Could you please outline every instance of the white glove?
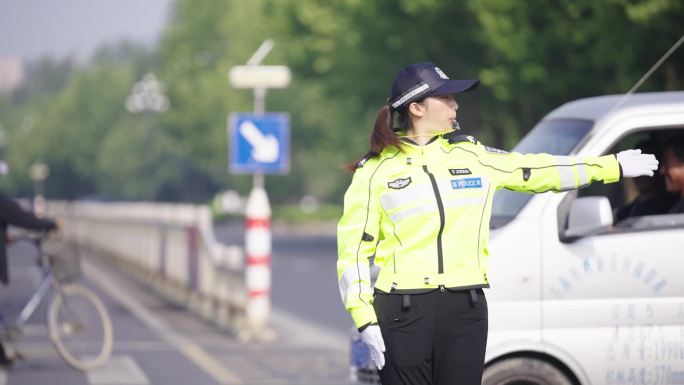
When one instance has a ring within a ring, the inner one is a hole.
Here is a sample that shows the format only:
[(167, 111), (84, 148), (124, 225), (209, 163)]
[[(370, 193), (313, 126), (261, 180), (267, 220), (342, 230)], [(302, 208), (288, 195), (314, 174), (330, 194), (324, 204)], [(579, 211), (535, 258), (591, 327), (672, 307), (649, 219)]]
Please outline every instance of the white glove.
[(383, 369), (385, 362), (384, 354), (385, 350), (385, 346), (379, 325), (368, 325), (361, 333), (362, 340), (369, 348), (371, 358), (379, 370)]
[(634, 150), (627, 150), (617, 153), (616, 157), (622, 169), (623, 177), (628, 178), (640, 176), (654, 176), (654, 171), (658, 169), (658, 161), (653, 154), (642, 154), (640, 149), (636, 149)]

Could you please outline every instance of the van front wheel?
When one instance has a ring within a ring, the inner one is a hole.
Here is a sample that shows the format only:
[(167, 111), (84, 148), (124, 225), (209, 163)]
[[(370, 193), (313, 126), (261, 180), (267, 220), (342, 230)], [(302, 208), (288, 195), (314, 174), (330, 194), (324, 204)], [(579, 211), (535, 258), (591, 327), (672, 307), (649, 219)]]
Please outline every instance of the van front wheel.
[(573, 383), (563, 372), (553, 365), (540, 359), (521, 357), (502, 360), (487, 367), (484, 372), (482, 382), (483, 385), (573, 385)]

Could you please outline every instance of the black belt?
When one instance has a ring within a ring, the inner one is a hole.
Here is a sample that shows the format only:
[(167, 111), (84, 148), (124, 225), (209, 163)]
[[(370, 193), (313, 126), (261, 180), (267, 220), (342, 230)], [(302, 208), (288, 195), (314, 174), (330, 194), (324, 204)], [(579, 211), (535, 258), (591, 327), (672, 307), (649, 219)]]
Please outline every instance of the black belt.
[[(411, 295), (409, 294), (402, 294), (402, 309), (405, 310), (409, 309), (411, 305)], [(469, 289), (470, 301), (472, 305), (476, 304), (478, 302), (478, 298), (477, 289)]]

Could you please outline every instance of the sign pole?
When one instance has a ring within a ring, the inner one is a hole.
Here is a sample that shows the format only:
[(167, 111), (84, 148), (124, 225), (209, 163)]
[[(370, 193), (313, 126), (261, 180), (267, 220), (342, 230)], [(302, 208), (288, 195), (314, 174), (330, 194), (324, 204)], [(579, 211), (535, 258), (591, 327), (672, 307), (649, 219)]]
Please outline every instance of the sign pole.
[[(265, 108), (266, 88), (262, 87), (255, 87), (253, 92), (254, 94), (254, 115), (263, 115), (265, 112)], [(260, 172), (255, 172), (253, 175), (253, 188), (256, 187), (265, 188), (265, 181), (264, 174)]]
[[(265, 187), (264, 173), (256, 171), (253, 175), (253, 185), (246, 204), (246, 221), (245, 246), (247, 258), (246, 275), (246, 282), (248, 294), (247, 309), (247, 318), (249, 325), (248, 339), (255, 337), (268, 338), (268, 320), (270, 315), (271, 303), (270, 299), (272, 238), (270, 226), (271, 222), (271, 207)], [(265, 114), (265, 106), (266, 88), (257, 86), (253, 88), (254, 98), (254, 115), (261, 115)], [(273, 45), (272, 41), (266, 40), (259, 48), (248, 62), (248, 66), (257, 66), (270, 51)]]
[[(271, 262), (272, 240), (270, 227), (271, 219), (271, 212), (269, 199), (264, 184), (264, 173), (256, 171), (253, 175), (253, 185), (246, 204), (246, 219), (245, 246), (247, 258), (246, 271), (246, 281), (248, 293), (247, 314), (250, 330), (247, 339), (264, 335), (270, 313)], [(265, 88), (254, 88), (254, 115), (263, 115), (265, 111)]]
[[(283, 163), (282, 154), (289, 153), (289, 139), (281, 136), (285, 132), (289, 133), (289, 118), (280, 113), (275, 119), (266, 113), (265, 99), (268, 88), (286, 88), (292, 78), (288, 66), (269, 66), (260, 64), (273, 47), (273, 41), (269, 39), (262, 43), (245, 65), (232, 66), (228, 74), (229, 82), (234, 88), (249, 88), (253, 89), (254, 105), (254, 114), (247, 120), (238, 115), (230, 118), (231, 148), (235, 148), (236, 162), (231, 156), (230, 171), (237, 173), (247, 171), (253, 173), (253, 185), (246, 204), (246, 226), (245, 241), (246, 263), (246, 285), (248, 294), (246, 310), (246, 327), (240, 335), (244, 338), (270, 339), (274, 333), (267, 327), (271, 308), (270, 294), (271, 286), (271, 253), (272, 249), (271, 222), (271, 209), (265, 186), (265, 173), (269, 172), (286, 173), (290, 163)], [(250, 150), (246, 155), (243, 151), (245, 144)], [(278, 130), (273, 131), (273, 123)], [(259, 123), (267, 126), (260, 128)]]

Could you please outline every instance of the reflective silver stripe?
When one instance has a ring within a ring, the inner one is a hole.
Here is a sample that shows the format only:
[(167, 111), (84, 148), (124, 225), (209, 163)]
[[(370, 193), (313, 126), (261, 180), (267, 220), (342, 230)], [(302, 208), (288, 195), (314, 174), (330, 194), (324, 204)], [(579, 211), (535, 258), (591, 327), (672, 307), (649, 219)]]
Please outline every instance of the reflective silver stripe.
[[(436, 202), (433, 198), (429, 203), (424, 204), (397, 211), (390, 215), (390, 219), (395, 223), (408, 217), (429, 212), (438, 213), (438, 208)], [(444, 207), (453, 207), (475, 205), (484, 203), (486, 196), (476, 196), (447, 199), (444, 202)], [(409, 194), (408, 191), (401, 194), (401, 203), (411, 202), (424, 197), (434, 197), (434, 192), (431, 186), (419, 186), (417, 194)], [(440, 181), (438, 187), (444, 198), (446, 192), (452, 190), (451, 183), (451, 179)], [(482, 187), (474, 190), (481, 191), (483, 195), (487, 190), (490, 183), (485, 177), (474, 176), (470, 178), (480, 178), (482, 183)], [(388, 204), (395, 201), (394, 197), (387, 199)], [(383, 207), (387, 208), (383, 201)], [(454, 179), (461, 179), (459, 178), (451, 178)], [(392, 194), (401, 193), (397, 192)], [(399, 205), (393, 206), (398, 207)]]
[(347, 300), (349, 296), (356, 297), (361, 293), (365, 293), (372, 296), (372, 289), (369, 283), (363, 282), (360, 283), (357, 281), (350, 285), (348, 289), (344, 291), (340, 287), (340, 293), (344, 304), (348, 306)]
[[(417, 206), (396, 212), (396, 213), (390, 215), (390, 219), (395, 223), (402, 220), (415, 215), (431, 212), (438, 213), (438, 208), (436, 203), (424, 204), (426, 205)], [(486, 196), (481, 196), (457, 198), (453, 198), (442, 202), (445, 208), (450, 208), (462, 206), (470, 206), (482, 204), (486, 201)]]
[[(344, 302), (346, 303), (346, 297), (349, 289), (359, 285), (359, 281), (361, 281), (361, 286), (368, 286), (370, 291), (370, 266), (360, 266), (352, 265), (344, 271), (338, 283), (341, 296)], [(358, 289), (356, 291), (358, 294)]]
[(395, 108), (395, 109), (414, 96), (429, 89), (429, 85), (427, 83), (423, 83), (423, 84), (416, 88), (403, 95), (400, 99), (393, 103), (392, 102), (392, 107)]
[(404, 210), (401, 210), (390, 215), (390, 219), (395, 223), (404, 219), (411, 216), (415, 215), (429, 212), (439, 213), (438, 207), (435, 201), (430, 203), (424, 204), (419, 206), (415, 206)]
[(585, 186), (589, 184), (589, 180), (587, 174), (586, 165), (582, 163), (577, 165), (578, 169), (579, 177), (579, 186)]
[(559, 174), (560, 184), (560, 190), (566, 190), (575, 189), (576, 187), (575, 179), (573, 171), (573, 166), (576, 165), (575, 158), (571, 157), (561, 156), (556, 156), (557, 164), (557, 169)]
[(486, 199), (485, 195), (481, 196), (464, 198), (451, 199), (444, 202), (444, 207), (449, 208), (457, 207), (462, 206), (470, 206), (484, 204)]
[(380, 197), (381, 204), (386, 211), (391, 211), (405, 204), (411, 203), (423, 198), (430, 198), (434, 196), (434, 193), (431, 186), (427, 184), (421, 186), (411, 187), (389, 192)]

